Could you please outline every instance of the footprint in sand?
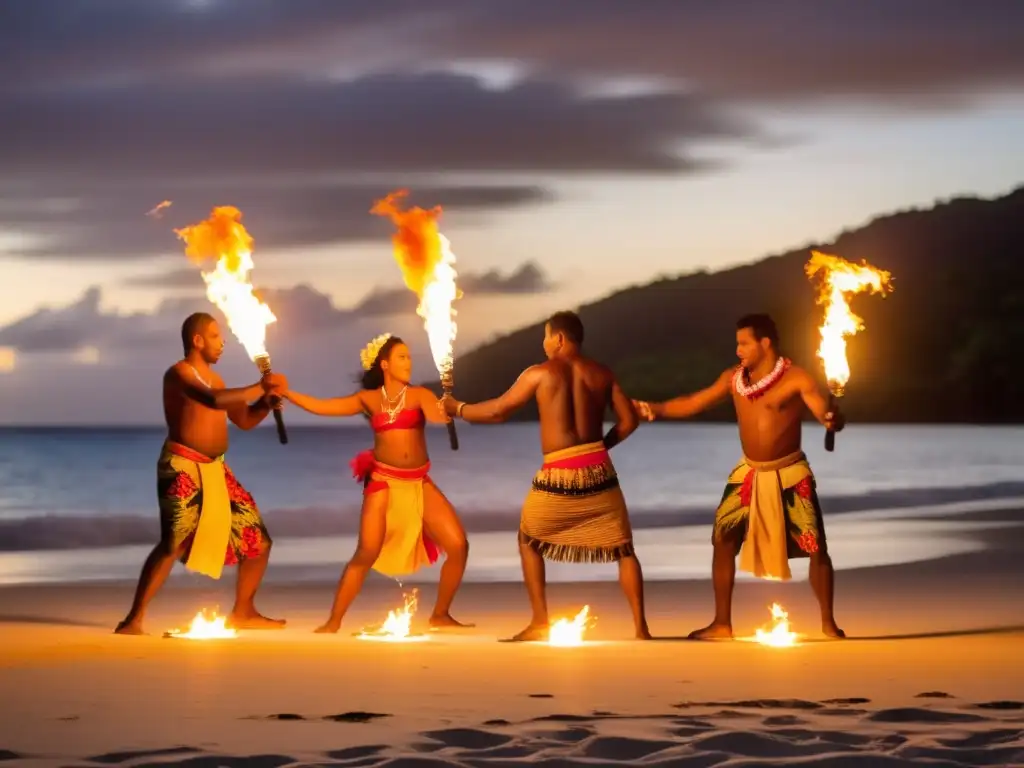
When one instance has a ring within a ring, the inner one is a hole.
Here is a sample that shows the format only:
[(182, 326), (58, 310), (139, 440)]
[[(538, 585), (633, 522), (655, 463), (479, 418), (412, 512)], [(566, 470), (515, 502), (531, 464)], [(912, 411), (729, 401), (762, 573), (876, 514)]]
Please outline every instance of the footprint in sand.
[(973, 714), (918, 708), (894, 708), (880, 710), (867, 716), (866, 720), (881, 723), (922, 724), (951, 723), (968, 723), (987, 722), (988, 718)]
[(870, 703), (871, 700), (867, 698), (857, 697), (850, 697), (846, 698), (836, 698), (823, 700), (821, 703), (831, 705), (843, 706), (844, 705), (861, 705)]
[(976, 704), (975, 707), (979, 709), (1010, 711), (1020, 710), (1024, 709), (1024, 702), (1008, 700), (994, 701)]
[(424, 732), (419, 735), (449, 747), (455, 747), (468, 750), (484, 750), (508, 744), (513, 737), (478, 729), (456, 728)]
[(380, 751), (388, 748), (388, 745), (366, 745), (346, 748), (327, 752), (326, 756), (333, 760), (345, 761), (378, 756)]
[(164, 748), (164, 749), (113, 752), (86, 758), (87, 762), (113, 765), (132, 762), (148, 758), (159, 758), (182, 755), (198, 755), (204, 751), (196, 747), (183, 746)]
[(385, 713), (378, 713), (359, 711), (352, 711), (338, 714), (324, 716), (322, 719), (335, 722), (358, 723), (363, 723), (370, 722), (377, 719), (393, 716)]

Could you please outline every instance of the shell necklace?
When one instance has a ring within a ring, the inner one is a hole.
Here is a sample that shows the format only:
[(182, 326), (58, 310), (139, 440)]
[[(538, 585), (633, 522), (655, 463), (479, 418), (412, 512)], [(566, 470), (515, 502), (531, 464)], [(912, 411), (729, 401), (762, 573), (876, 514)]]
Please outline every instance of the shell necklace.
[(387, 415), (387, 423), (394, 423), (398, 413), (404, 409), (406, 398), (407, 386), (406, 384), (395, 398), (390, 398), (387, 394), (385, 387), (381, 386), (381, 411)]
[(791, 360), (780, 356), (772, 371), (754, 384), (747, 385), (744, 380), (745, 369), (742, 367), (738, 368), (733, 378), (733, 385), (736, 393), (753, 401), (761, 396), (769, 389), (780, 380), (791, 365)]

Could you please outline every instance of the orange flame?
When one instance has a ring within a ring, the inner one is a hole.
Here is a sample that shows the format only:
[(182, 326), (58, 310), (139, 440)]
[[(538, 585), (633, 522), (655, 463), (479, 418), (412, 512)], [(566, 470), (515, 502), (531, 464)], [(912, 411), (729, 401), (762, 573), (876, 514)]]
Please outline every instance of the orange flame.
[(773, 603), (770, 609), (772, 616), (772, 623), (770, 629), (766, 630), (762, 628), (757, 628), (754, 639), (761, 644), (776, 647), (787, 647), (795, 645), (799, 635), (790, 630), (788, 614), (778, 603)]
[(589, 605), (585, 605), (573, 619), (560, 618), (550, 625), (548, 644), (554, 646), (569, 647), (582, 646), (586, 631), (593, 625), (596, 619), (590, 616), (590, 610)]
[(398, 229), (393, 237), (394, 255), (399, 265), (405, 283), (419, 298), (418, 314), (423, 318), (435, 364), (442, 378), (450, 374), (452, 366), (452, 350), (457, 331), (452, 304), (460, 295), (456, 284), (455, 259), (448, 240), (439, 230), (437, 221), (442, 211), (440, 205), (428, 210), (418, 207), (403, 210), (399, 204), (408, 194), (408, 190), (398, 190), (377, 201), (370, 210), (371, 214), (389, 217)]
[(858, 265), (836, 256), (812, 251), (811, 258), (805, 267), (806, 275), (812, 279), (819, 277), (820, 291), (816, 302), (825, 306), (824, 320), (820, 329), (821, 339), (818, 354), (823, 363), (830, 390), (837, 395), (841, 395), (850, 377), (850, 370), (846, 353), (846, 338), (864, 329), (863, 321), (849, 309), (849, 296), (866, 291), (884, 296), (893, 291), (890, 273), (873, 267), (865, 261)]
[(199, 611), (192, 620), (188, 630), (175, 629), (165, 632), (165, 637), (169, 637), (199, 640), (228, 639), (237, 637), (237, 632), (233, 629), (226, 626), (226, 617), (217, 615), (215, 611), (208, 615), (206, 611)]
[(396, 642), (427, 640), (427, 635), (413, 634), (411, 625), (418, 606), (418, 591), (414, 589), (408, 594), (403, 596), (403, 609), (389, 611), (387, 618), (379, 627), (369, 630), (364, 630), (355, 636), (359, 639)]
[(253, 240), (242, 223), (242, 212), (233, 206), (221, 206), (213, 209), (208, 219), (197, 224), (174, 230), (178, 237), (186, 243), (185, 254), (199, 266), (212, 259), (217, 259), (213, 270), (203, 272), (202, 276), (207, 285), (207, 296), (224, 314), (233, 333), (252, 359), (268, 356), (265, 346), (266, 327), (277, 320), (270, 308), (257, 297), (249, 280), (249, 274), (254, 266), (252, 255)]

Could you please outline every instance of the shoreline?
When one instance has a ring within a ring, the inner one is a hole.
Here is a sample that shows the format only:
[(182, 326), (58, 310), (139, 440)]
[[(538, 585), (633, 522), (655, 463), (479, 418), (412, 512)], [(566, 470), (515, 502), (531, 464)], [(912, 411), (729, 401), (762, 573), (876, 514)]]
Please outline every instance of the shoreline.
[[(988, 552), (1024, 538), (1024, 498), (981, 500), (909, 507), (902, 510), (882, 509), (826, 515), (826, 531), (838, 574), (936, 561), (953, 556)], [(121, 586), (134, 583), (151, 543), (110, 547), (0, 552), (0, 590), (36, 584)], [(710, 523), (706, 520), (668, 527), (634, 526), (634, 539), (648, 582), (698, 582), (710, 579)], [(267, 585), (315, 586), (333, 584), (355, 546), (355, 536), (276, 537), (274, 554), (266, 578)], [(514, 531), (479, 532), (468, 526), (472, 550), (465, 579), (467, 584), (507, 584), (521, 581)], [(598, 583), (617, 579), (612, 565), (549, 563), (547, 569), (550, 583)], [(177, 564), (168, 583), (187, 587), (206, 582)], [(403, 580), (408, 584), (420, 586), (436, 583), (439, 563)], [(793, 560), (793, 576), (796, 581), (806, 580), (807, 559)], [(373, 572), (368, 583), (395, 584)], [(740, 573), (737, 582), (751, 581), (748, 575)], [(1005, 503), (1015, 500), (1021, 503), (1012, 507)], [(228, 573), (223, 581), (234, 582)]]
[[(931, 517), (941, 519), (1017, 508), (1024, 510), (1024, 482), (1003, 481), (944, 487), (912, 487), (869, 490), (859, 494), (820, 495), (827, 521), (866, 519), (870, 516), (885, 516), (895, 519)], [(89, 514), (85, 515), (47, 514), (0, 519), (0, 558), (9, 553), (73, 551), (135, 545), (151, 545), (157, 515), (154, 511), (144, 514)], [(291, 538), (348, 536), (358, 531), (358, 497), (351, 497), (334, 509), (302, 507), (262, 510), (276, 540)], [(709, 497), (706, 504), (683, 500), (673, 508), (630, 508), (632, 527), (638, 531), (662, 528), (687, 528), (709, 524), (717, 501)], [(507, 510), (462, 510), (463, 523), (469, 535), (509, 532), (518, 525), (519, 509), (511, 504)]]

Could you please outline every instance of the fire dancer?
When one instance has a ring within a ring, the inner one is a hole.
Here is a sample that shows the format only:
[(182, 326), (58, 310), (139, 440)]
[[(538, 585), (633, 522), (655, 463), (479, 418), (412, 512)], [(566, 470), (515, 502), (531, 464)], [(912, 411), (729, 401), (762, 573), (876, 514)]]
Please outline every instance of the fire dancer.
[(737, 416), (744, 459), (732, 470), (715, 517), (712, 536), (715, 619), (709, 626), (690, 633), (692, 639), (728, 639), (732, 637), (731, 606), (738, 552), (742, 569), (762, 578), (789, 579), (789, 559), (809, 557), (809, 580), (820, 606), (823, 634), (835, 638), (846, 637), (833, 618), (834, 569), (828, 549), (815, 480), (801, 446), (801, 422), (805, 406), (826, 428), (841, 431), (845, 420), (838, 410), (830, 413), (827, 398), (811, 376), (779, 353), (779, 339), (774, 321), (766, 314), (750, 314), (738, 320), (736, 327), (736, 352), (741, 364), (722, 373), (714, 384), (704, 390), (661, 403), (635, 402), (641, 415), (649, 419), (686, 419), (732, 397)]
[(358, 455), (351, 463), (355, 477), (365, 484), (357, 549), (342, 571), (330, 616), (316, 633), (337, 633), (347, 610), (359, 592), (370, 568), (392, 577), (410, 574), (437, 561), (441, 550), (447, 555), (441, 570), (436, 603), (428, 625), (435, 630), (469, 628), (475, 625), (460, 623), (450, 615), (451, 604), (463, 578), (468, 556), (468, 543), (463, 527), (451, 504), (428, 476), (430, 465), (425, 436), (425, 421), (446, 424), (449, 420), (435, 395), (427, 388), (410, 386), (412, 367), (408, 346), (399, 338), (386, 333), (372, 340), (362, 352), (362, 390), (345, 397), (321, 399), (289, 390), (283, 396), (301, 408), (316, 415), (342, 417), (362, 414), (368, 417), (375, 436), (374, 448)]
[(224, 341), (217, 320), (207, 313), (194, 313), (184, 320), (181, 331), (185, 357), (166, 371), (163, 383), (163, 403), (168, 432), (157, 466), (157, 484), (162, 536), (144, 563), (131, 609), (114, 631), (120, 634), (143, 634), (144, 612), (178, 559), (189, 569), (218, 580), (225, 565), (239, 565), (235, 604), (226, 625), (238, 629), (272, 629), (284, 627), (285, 621), (261, 616), (253, 602), (268, 563), (272, 542), (252, 496), (244, 489), (223, 460), (229, 444), (227, 420), (246, 431), (259, 425), (271, 411), (271, 399), (287, 386), (287, 380), (279, 374), (268, 375), (259, 383), (229, 390), (213, 368), (223, 353)]
[[(563, 562), (619, 562), (619, 579), (632, 611), (637, 639), (650, 639), (644, 605), (642, 568), (634, 550), (632, 532), (625, 501), (608, 450), (628, 437), (638, 426), (637, 414), (608, 367), (584, 356), (581, 351), (584, 335), (583, 323), (574, 312), (558, 312), (546, 322), (543, 346), (548, 361), (525, 370), (513, 386), (500, 398), (472, 405), (447, 396), (443, 400), (447, 412), (472, 423), (500, 423), (534, 397), (539, 408), (543, 465), (534, 478), (522, 510), (518, 540), (523, 574), (532, 609), (531, 624), (511, 639), (518, 641), (546, 640), (550, 632), (544, 559)], [(618, 420), (602, 439), (603, 416), (610, 407)]]

